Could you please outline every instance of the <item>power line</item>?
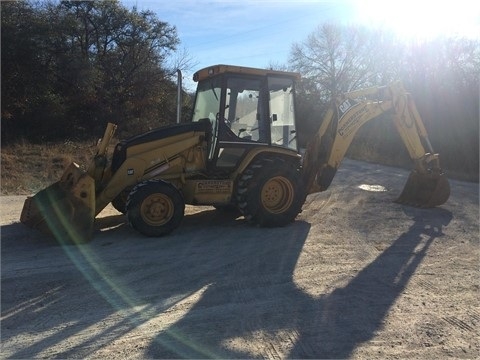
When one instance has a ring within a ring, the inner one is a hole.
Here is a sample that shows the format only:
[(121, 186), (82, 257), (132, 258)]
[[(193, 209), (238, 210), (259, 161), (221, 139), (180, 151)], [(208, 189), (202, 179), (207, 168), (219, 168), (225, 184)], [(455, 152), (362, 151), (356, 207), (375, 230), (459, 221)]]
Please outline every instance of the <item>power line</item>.
[[(237, 32), (233, 34), (227, 35), (220, 38), (217, 37), (213, 39), (204, 41), (191, 45), (190, 48), (195, 48), (214, 43), (222, 42), (225, 40), (227, 40), (253, 33), (261, 34), (270, 36), (272, 35), (271, 33), (267, 33), (262, 30), (267, 29), (276, 28), (280, 25), (293, 22), (294, 21), (298, 23), (302, 20), (314, 16), (319, 16), (320, 14), (316, 13), (314, 14), (310, 13), (296, 18), (289, 18), (285, 20), (274, 22), (267, 25), (259, 26), (255, 28), (243, 31)], [(320, 12), (324, 13), (329, 11), (335, 8), (338, 8), (338, 4), (333, 4), (325, 8)], [(275, 34), (282, 34), (277, 31), (273, 33)]]

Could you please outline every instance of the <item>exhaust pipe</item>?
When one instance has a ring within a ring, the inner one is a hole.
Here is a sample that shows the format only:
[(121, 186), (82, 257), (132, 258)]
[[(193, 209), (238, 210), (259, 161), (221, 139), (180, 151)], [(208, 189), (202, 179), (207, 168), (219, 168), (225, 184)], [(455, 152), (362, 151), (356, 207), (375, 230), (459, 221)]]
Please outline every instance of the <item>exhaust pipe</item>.
[(177, 69), (177, 118), (176, 120), (178, 125), (181, 121), (181, 112), (182, 84), (182, 73), (180, 69)]

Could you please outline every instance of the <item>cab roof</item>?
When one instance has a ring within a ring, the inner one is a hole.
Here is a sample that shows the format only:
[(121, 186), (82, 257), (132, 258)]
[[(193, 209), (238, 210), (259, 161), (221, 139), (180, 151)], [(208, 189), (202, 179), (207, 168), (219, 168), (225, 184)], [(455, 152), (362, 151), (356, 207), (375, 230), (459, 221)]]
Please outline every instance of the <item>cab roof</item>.
[(302, 76), (296, 72), (289, 72), (276, 70), (255, 68), (239, 66), (231, 65), (226, 65), (220, 64), (211, 66), (201, 69), (194, 73), (193, 78), (195, 82), (208, 78), (224, 73), (229, 73), (261, 76), (274, 75), (284, 76), (293, 78), (298, 81)]

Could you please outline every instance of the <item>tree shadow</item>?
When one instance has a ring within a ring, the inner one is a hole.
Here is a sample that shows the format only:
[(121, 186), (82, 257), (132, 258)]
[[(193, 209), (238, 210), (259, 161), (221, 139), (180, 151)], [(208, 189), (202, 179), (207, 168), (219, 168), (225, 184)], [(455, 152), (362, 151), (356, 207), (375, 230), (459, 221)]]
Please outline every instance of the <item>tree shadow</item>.
[[(406, 286), (434, 240), (443, 235), (442, 228), (450, 223), (453, 214), (443, 209), (420, 210), (404, 207), (404, 211), (414, 220), (408, 231), (402, 234), (384, 251), (345, 286), (319, 298), (310, 296), (297, 287), (293, 280), (295, 266), (309, 228), (306, 224), (296, 224), (300, 234), (294, 237), (285, 236), (276, 243), (259, 238), (256, 247), (250, 247), (245, 243), (230, 250), (240, 253), (234, 262), (229, 258), (214, 271), (209, 271), (210, 276), (203, 279), (203, 284), (209, 284), (201, 298), (182, 319), (158, 335), (145, 354), (153, 358), (250, 358), (254, 357), (321, 358), (349, 358), (356, 347), (374, 337), (389, 310)], [(263, 339), (257, 353), (246, 352), (233, 345), (237, 339), (254, 339), (253, 333)], [(290, 349), (286, 355), (276, 348), (280, 344), (290, 343)]]

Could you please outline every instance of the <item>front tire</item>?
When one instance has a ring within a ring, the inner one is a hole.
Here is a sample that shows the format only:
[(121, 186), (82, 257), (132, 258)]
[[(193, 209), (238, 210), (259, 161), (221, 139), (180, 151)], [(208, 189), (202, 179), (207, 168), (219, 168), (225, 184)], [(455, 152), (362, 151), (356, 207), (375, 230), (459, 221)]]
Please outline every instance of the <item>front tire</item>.
[(305, 198), (301, 178), (299, 167), (295, 162), (286, 160), (282, 158), (261, 158), (251, 163), (241, 175), (237, 185), (236, 195), (239, 209), (243, 214), (246, 219), (261, 226), (270, 227), (275, 227), (284, 226), (292, 222), (300, 212)]
[(147, 236), (152, 237), (159, 237), (168, 234), (179, 226), (184, 216), (185, 203), (182, 194), (172, 185), (161, 180), (150, 180), (141, 183), (134, 187), (128, 197), (126, 207), (128, 222), (134, 229)]

